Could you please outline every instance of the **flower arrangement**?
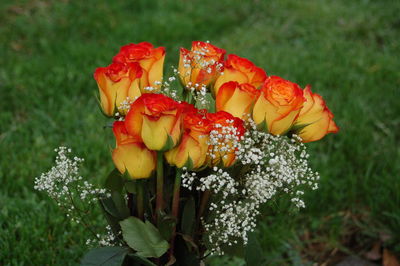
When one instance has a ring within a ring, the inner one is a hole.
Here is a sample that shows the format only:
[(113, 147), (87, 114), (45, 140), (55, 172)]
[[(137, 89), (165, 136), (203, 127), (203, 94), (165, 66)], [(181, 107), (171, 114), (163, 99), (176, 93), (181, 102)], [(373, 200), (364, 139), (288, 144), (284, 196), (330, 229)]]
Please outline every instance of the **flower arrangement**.
[[(309, 189), (317, 189), (319, 175), (309, 167), (305, 143), (319, 140), (327, 134), (339, 131), (331, 112), (320, 95), (311, 91), (310, 85), (303, 89), (297, 84), (277, 76), (267, 76), (266, 72), (247, 59), (231, 54), (225, 59), (226, 51), (207, 42), (193, 41), (191, 51), (181, 47), (178, 68), (173, 68), (173, 75), (163, 80), (165, 47), (155, 48), (152, 44), (145, 42), (123, 46), (108, 67), (97, 68), (94, 74), (99, 90), (99, 104), (104, 115), (114, 120), (112, 127), (116, 143), (111, 156), (116, 168), (106, 178), (104, 188), (96, 188), (79, 175), (79, 164), (84, 160), (68, 155), (71, 151), (64, 147), (59, 147), (55, 166), (48, 172), (35, 179), (35, 189), (48, 192), (76, 223), (81, 223), (93, 232), (94, 239), (88, 240), (88, 244), (101, 247), (92, 250), (82, 259), (82, 264), (98, 265), (106, 263), (140, 265), (199, 265), (207, 255), (231, 253), (233, 249), (243, 249), (249, 241), (250, 233), (255, 230), (262, 206), (281, 195), (289, 196), (294, 207), (301, 208), (306, 206), (301, 196)], [(98, 203), (101, 207), (108, 222), (106, 235), (102, 235), (89, 226), (92, 205)]]

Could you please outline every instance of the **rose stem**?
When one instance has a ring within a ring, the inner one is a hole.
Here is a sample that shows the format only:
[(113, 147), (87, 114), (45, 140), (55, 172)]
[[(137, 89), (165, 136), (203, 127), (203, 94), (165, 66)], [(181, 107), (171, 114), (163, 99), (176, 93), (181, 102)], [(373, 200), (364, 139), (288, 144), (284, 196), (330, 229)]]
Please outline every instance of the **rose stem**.
[(187, 102), (191, 104), (193, 104), (193, 99), (192, 94), (193, 93), (189, 92), (188, 97), (188, 101)]
[(173, 197), (172, 208), (172, 214), (177, 220), (178, 218), (179, 206), (179, 202), (180, 190), (181, 180), (182, 170), (179, 168), (177, 168), (176, 172), (174, 188), (173, 193), (174, 193)]
[(133, 217), (135, 213), (133, 201), (133, 193), (129, 193), (129, 192), (127, 193), (128, 197), (128, 207), (130, 210), (131, 217), (132, 215)]
[(199, 213), (198, 218), (199, 220), (200, 218), (203, 214), (205, 210), (211, 195), (211, 191), (209, 190), (208, 190), (203, 193), (200, 205)]
[[(174, 187), (173, 193), (172, 210), (172, 214), (176, 219), (177, 222), (178, 220), (179, 206), (180, 193), (180, 189), (182, 173), (182, 169), (178, 168), (177, 167), (176, 173)], [(170, 258), (172, 258), (174, 251), (174, 245), (176, 229), (176, 224), (173, 229), (171, 243), (170, 254)]]
[(158, 151), (157, 154), (157, 187), (156, 206), (156, 217), (157, 217), (159, 210), (160, 212), (163, 208), (163, 188), (164, 184), (163, 175), (163, 153), (162, 151)]
[(138, 216), (142, 221), (144, 218), (144, 213), (143, 196), (144, 196), (143, 189), (143, 183), (140, 179), (137, 183), (137, 206)]

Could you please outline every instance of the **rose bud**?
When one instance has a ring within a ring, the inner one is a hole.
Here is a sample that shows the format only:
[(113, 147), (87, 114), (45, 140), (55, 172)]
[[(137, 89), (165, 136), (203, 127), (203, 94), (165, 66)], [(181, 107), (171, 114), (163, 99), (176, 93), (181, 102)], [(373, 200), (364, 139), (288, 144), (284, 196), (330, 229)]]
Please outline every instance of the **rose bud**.
[(208, 147), (208, 136), (210, 129), (209, 122), (204, 115), (198, 112), (197, 109), (194, 113), (191, 108), (188, 113), (183, 113), (183, 133), (179, 145), (165, 153), (165, 157), (169, 164), (177, 166), (178, 168), (187, 167), (189, 170), (199, 168), (205, 164)]
[(136, 137), (129, 135), (126, 129), (123, 121), (116, 121), (113, 125), (113, 130), (116, 140), (116, 147), (112, 153), (112, 158), (117, 169), (123, 174), (127, 171), (130, 177), (134, 179), (147, 178), (149, 177), (156, 166), (156, 155), (154, 151), (148, 150), (144, 144)]
[(209, 144), (207, 158), (209, 164), (213, 166), (217, 165), (221, 165), (224, 167), (230, 167), (235, 163), (236, 159), (236, 152), (240, 141), (245, 132), (244, 123), (242, 119), (232, 116), (231, 114), (224, 111), (220, 111), (216, 113), (208, 113), (207, 117), (210, 121), (211, 125), (211, 129), (209, 137)]
[(213, 87), (213, 94), (217, 95), (220, 87), (225, 83), (231, 81), (236, 81), (239, 83), (248, 83), (252, 85), (258, 89), (263, 84), (267, 77), (267, 76), (264, 70), (256, 66), (249, 60), (238, 56), (233, 54), (229, 54), (227, 59), (224, 65), (224, 70), (222, 74), (217, 78)]
[(154, 48), (152, 44), (147, 42), (144, 42), (136, 44), (129, 44), (121, 47), (120, 51), (113, 59), (114, 62), (127, 63), (131, 62), (135, 62), (139, 63), (144, 72), (140, 80), (140, 88), (143, 93), (154, 92), (160, 89), (163, 76), (163, 67), (165, 56), (165, 48), (163, 47)]
[(232, 81), (223, 84), (220, 88), (216, 97), (216, 111), (225, 111), (233, 115), (233, 116), (241, 118), (245, 120), (248, 119), (249, 115), (252, 111), (254, 103), (257, 99), (260, 92), (253, 86), (247, 83), (240, 84), (234, 81)]
[(125, 122), (127, 130), (131, 135), (139, 137), (150, 150), (164, 151), (172, 148), (178, 143), (181, 133), (182, 108), (179, 103), (168, 97), (162, 94), (147, 93), (138, 98), (131, 106), (131, 107), (125, 118)]
[[(222, 70), (223, 62), (226, 51), (215, 46), (209, 43), (198, 41), (192, 41), (192, 47), (190, 51), (184, 48), (180, 48), (179, 71), (180, 79), (182, 83), (185, 87), (194, 87), (199, 90), (203, 85), (208, 86), (214, 82), (216, 77), (218, 73), (217, 72)], [(194, 84), (198, 84), (197, 88)]]
[(317, 141), (329, 133), (335, 133), (339, 131), (339, 128), (333, 120), (333, 115), (326, 105), (324, 100), (320, 95), (311, 92), (311, 87), (307, 85), (303, 92), (304, 96), (306, 100), (303, 106), (297, 119), (296, 119), (294, 128), (298, 128), (296, 132), (302, 139), (305, 142)]
[(100, 103), (104, 114), (108, 116), (113, 116), (116, 111), (124, 101), (132, 101), (141, 95), (141, 92), (139, 88), (139, 81), (143, 73), (141, 68), (138, 63), (131, 63), (127, 64), (117, 63), (113, 63), (106, 67), (100, 67), (95, 70), (94, 77), (98, 85), (100, 97)]
[(303, 96), (303, 90), (296, 84), (287, 80), (285, 80), (277, 76), (271, 76), (266, 81), (262, 88), (262, 91), (253, 108), (253, 121), (260, 127), (267, 130), (270, 133), (276, 135), (281, 135), (286, 133), (292, 126), (295, 120), (299, 114), (305, 100)]

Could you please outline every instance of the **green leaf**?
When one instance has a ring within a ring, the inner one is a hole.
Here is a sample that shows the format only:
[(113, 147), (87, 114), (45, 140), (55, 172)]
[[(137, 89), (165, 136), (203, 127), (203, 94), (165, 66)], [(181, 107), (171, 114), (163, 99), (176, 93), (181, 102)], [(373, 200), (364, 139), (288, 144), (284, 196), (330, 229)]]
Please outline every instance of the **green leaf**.
[(118, 266), (122, 265), (123, 261), (124, 261), (125, 257), (129, 251), (129, 249), (125, 247), (102, 247), (93, 249), (86, 254), (81, 261), (80, 266), (97, 266), (101, 265), (108, 266)]
[(164, 240), (160, 233), (157, 229), (152, 223), (148, 221), (144, 222), (139, 219), (135, 217), (130, 217), (120, 222), (122, 233), (124, 239), (130, 247), (137, 251), (136, 255), (144, 257), (155, 257), (157, 258), (161, 256), (168, 250), (169, 246), (168, 242)]
[(176, 219), (175, 217), (171, 215), (167, 215), (164, 213), (160, 214), (162, 215), (158, 215), (158, 219), (157, 223), (159, 231), (163, 238), (168, 241), (171, 237), (173, 232), (173, 230), (176, 224)]
[(119, 232), (121, 231), (119, 223), (120, 219), (119, 219), (115, 216), (110, 214), (109, 211), (106, 210), (105, 206), (104, 199), (99, 199), (99, 201), (101, 208), (108, 223), (111, 227), (112, 231), (117, 238), (121, 238), (119, 236)]
[(105, 180), (105, 188), (110, 189), (108, 190), (114, 191), (121, 192), (124, 185), (124, 181), (121, 174), (120, 173), (117, 169), (112, 170)]
[(131, 193), (136, 194), (136, 182), (133, 180), (129, 181), (128, 180), (125, 184), (125, 188), (127, 192)]
[(179, 235), (182, 237), (182, 238), (186, 243), (189, 250), (194, 250), (198, 251), (198, 247), (193, 238), (190, 236), (182, 234)]
[(184, 207), (182, 217), (182, 223), (181, 227), (182, 231), (184, 234), (192, 236), (195, 224), (195, 218), (196, 213), (195, 202), (193, 197), (190, 197), (187, 201)]
[(189, 170), (192, 170), (194, 165), (193, 162), (193, 161), (190, 156), (188, 156), (188, 160), (186, 162), (183, 167), (185, 167)]
[[(211, 93), (207, 93), (205, 96), (207, 102), (209, 103), (206, 108), (208, 112), (213, 113), (215, 113), (215, 101)], [(198, 102), (196, 102), (195, 105), (196, 108), (203, 109), (204, 107), (203, 105)]]
[(290, 137), (294, 134), (298, 134), (306, 127), (312, 124), (313, 123), (309, 123), (305, 124), (298, 124), (294, 125), (285, 132), (280, 135), (289, 135)]
[[(135, 254), (128, 254), (128, 255), (133, 261), (137, 263), (141, 266), (143, 265), (146, 266), (155, 266), (157, 265), (153, 263), (147, 259), (143, 257), (139, 256), (138, 256)], [(136, 264), (135, 264), (133, 265), (138, 265)]]
[(116, 191), (112, 192), (112, 196), (110, 197), (100, 199), (100, 202), (106, 212), (112, 216), (120, 220), (127, 218), (129, 215), (129, 211), (128, 207), (127, 207), (124, 199), (120, 193)]
[(249, 234), (249, 237), (245, 252), (245, 257), (246, 265), (251, 266), (256, 266), (263, 265), (264, 256), (263, 255), (264, 253), (261, 247), (259, 242), (256, 237), (256, 234), (253, 232)]
[(101, 204), (104, 209), (105, 212), (116, 218), (119, 218), (120, 216), (120, 215), (111, 197), (106, 197), (108, 198), (101, 198), (100, 201)]
[(162, 151), (166, 151), (172, 149), (175, 145), (175, 144), (171, 136), (168, 133), (168, 137), (166, 142), (164, 146), (161, 150)]
[(122, 219), (124, 219), (130, 215), (129, 209), (128, 207), (125, 199), (121, 192), (112, 191), (111, 193), (111, 197), (119, 214)]
[(265, 119), (261, 122), (261, 123), (257, 125), (257, 129), (261, 131), (264, 131), (268, 133), (269, 132), (267, 123)]
[(200, 261), (197, 253), (192, 251), (194, 250), (189, 250), (188, 246), (182, 236), (178, 234), (175, 240), (175, 256), (177, 263), (176, 265), (200, 265)]

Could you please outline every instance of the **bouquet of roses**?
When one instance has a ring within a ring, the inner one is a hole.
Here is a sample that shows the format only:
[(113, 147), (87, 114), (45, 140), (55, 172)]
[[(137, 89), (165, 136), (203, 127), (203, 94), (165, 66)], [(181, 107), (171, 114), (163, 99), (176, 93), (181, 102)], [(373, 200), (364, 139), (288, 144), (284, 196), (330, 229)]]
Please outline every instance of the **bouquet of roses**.
[(36, 189), (47, 191), (74, 220), (89, 227), (90, 205), (99, 202), (109, 225), (107, 234), (103, 236), (91, 228), (95, 239), (87, 240), (89, 244), (103, 246), (90, 251), (84, 258), (81, 264), (144, 265), (199, 265), (208, 254), (223, 254), (244, 248), (249, 240), (250, 233), (255, 229), (262, 205), (274, 200), (280, 195), (287, 194), (294, 206), (300, 208), (305, 206), (302, 196), (307, 189), (316, 189), (319, 175), (308, 166), (308, 156), (304, 143), (319, 140), (327, 134), (338, 130), (331, 113), (321, 96), (312, 92), (309, 85), (303, 90), (296, 84), (277, 76), (269, 76), (260, 68), (247, 59), (231, 54), (225, 58), (225, 51), (207, 42), (194, 41), (191, 50), (181, 48), (178, 68), (172, 68), (173, 75), (163, 80), (163, 70), (165, 51), (163, 47), (155, 48), (149, 43), (130, 44), (122, 47), (109, 66), (96, 69), (94, 76), (99, 88), (99, 103), (104, 114), (114, 120), (112, 127), (116, 142), (112, 152), (112, 159), (116, 167), (106, 179), (104, 188), (96, 188), (79, 176), (78, 167), (82, 159), (68, 156), (69, 150), (64, 147), (59, 147), (56, 166), (36, 179)]

